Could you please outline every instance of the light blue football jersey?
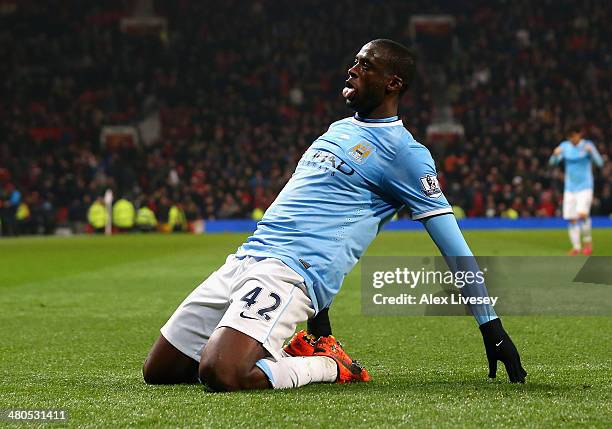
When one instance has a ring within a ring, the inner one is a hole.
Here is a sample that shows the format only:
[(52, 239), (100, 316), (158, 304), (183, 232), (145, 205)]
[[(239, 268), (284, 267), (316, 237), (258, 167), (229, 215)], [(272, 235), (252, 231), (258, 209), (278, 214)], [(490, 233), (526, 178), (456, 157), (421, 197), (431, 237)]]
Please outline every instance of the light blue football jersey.
[(279, 259), (303, 276), (316, 311), (329, 306), (340, 289), (344, 278), (353, 268), (386, 221), (405, 205), (415, 220), (453, 211), (439, 187), (434, 162), (427, 148), (415, 141), (397, 116), (378, 120), (365, 120), (357, 116), (334, 122), (324, 134), (315, 140), (301, 158), (291, 178), (258, 224), (256, 230), (237, 251), (237, 256), (271, 257)]
[[(573, 145), (570, 141), (566, 140), (560, 144), (561, 152), (561, 156), (554, 156), (550, 159), (553, 164), (557, 164), (563, 160), (565, 164), (565, 182), (564, 184), (566, 192), (575, 192), (593, 188), (593, 183), (592, 162), (601, 167), (603, 164), (603, 160), (592, 141), (583, 139), (577, 145)], [(591, 152), (586, 151), (586, 147), (590, 147)]]

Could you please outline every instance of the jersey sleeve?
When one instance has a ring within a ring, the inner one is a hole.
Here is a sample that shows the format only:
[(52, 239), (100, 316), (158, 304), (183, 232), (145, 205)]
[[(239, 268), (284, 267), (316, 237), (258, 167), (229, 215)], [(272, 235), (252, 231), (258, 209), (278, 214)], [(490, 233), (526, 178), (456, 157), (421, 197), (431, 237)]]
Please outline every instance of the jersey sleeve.
[(549, 164), (550, 166), (554, 166), (558, 165), (563, 161), (565, 152), (566, 150), (566, 141), (562, 141), (555, 149), (560, 149), (560, 153), (557, 155), (553, 153), (549, 159)]
[[(423, 221), (424, 226), (444, 257), (451, 271), (456, 272), (461, 271), (474, 273), (475, 281), (461, 288), (462, 295), (469, 297), (489, 297), (484, 281), (475, 280), (479, 277), (475, 274), (481, 271), (477, 262), (473, 255), (461, 232), (454, 216), (450, 215), (444, 215), (427, 219)], [(488, 304), (469, 304), (468, 306), (476, 319), (477, 323), (481, 325), (498, 317), (495, 312), (494, 308)]]
[(422, 219), (439, 214), (452, 213), (452, 209), (442, 192), (438, 180), (434, 162), (429, 152), (425, 147), (412, 145), (405, 150), (400, 151), (383, 174), (383, 190), (408, 207), (413, 220)]
[(553, 153), (550, 157), (548, 162), (550, 166), (555, 166), (559, 164), (562, 161), (563, 157), (563, 145), (561, 144), (554, 149), (556, 150), (557, 148), (560, 149), (560, 153), (558, 155), (553, 152)]
[(599, 168), (603, 167), (604, 161), (602, 157), (598, 151), (595, 144), (591, 141), (587, 141), (587, 145), (591, 148), (590, 157), (592, 160)]

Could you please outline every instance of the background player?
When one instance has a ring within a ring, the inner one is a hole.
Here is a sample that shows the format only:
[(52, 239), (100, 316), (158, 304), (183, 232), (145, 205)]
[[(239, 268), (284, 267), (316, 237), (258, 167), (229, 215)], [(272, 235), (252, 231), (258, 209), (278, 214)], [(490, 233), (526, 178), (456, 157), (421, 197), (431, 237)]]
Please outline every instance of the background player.
[(567, 139), (562, 142), (555, 148), (549, 161), (550, 165), (556, 165), (563, 161), (565, 165), (565, 171), (563, 205), (563, 218), (569, 221), (568, 232), (572, 248), (569, 252), (570, 255), (577, 255), (581, 252), (589, 256), (592, 252), (592, 240), (590, 210), (592, 204), (594, 183), (592, 169), (592, 162), (601, 168), (604, 162), (592, 141), (583, 139), (583, 129), (579, 124), (574, 124), (567, 129)]
[[(396, 42), (380, 38), (365, 45), (357, 55), (342, 93), (348, 106), (357, 112), (355, 116), (334, 123), (303, 155), (292, 177), (259, 223), (255, 232), (224, 265), (186, 298), (163, 328), (144, 365), (144, 378), (149, 384), (191, 381), (198, 377), (215, 390), (228, 390), (296, 387), (313, 382), (368, 380), (367, 374), (344, 355), (333, 338), (318, 342), (308, 356), (286, 357), (281, 352), (280, 346), (294, 331), (297, 324), (330, 306), (344, 279), (386, 222), (405, 205), (410, 210), (413, 220), (420, 220), (453, 269), (475, 268), (473, 258), (453, 258), (472, 255), (459, 229), (451, 208), (438, 185), (434, 163), (428, 150), (414, 140), (397, 115), (400, 96), (405, 92), (414, 76), (415, 58), (411, 51)], [(489, 365), (489, 376), (495, 378), (498, 360), (504, 363), (511, 382), (524, 382), (526, 375), (515, 347), (492, 307), (471, 306), (482, 333)], [(462, 288), (462, 293), (472, 296), (487, 294), (483, 284)]]

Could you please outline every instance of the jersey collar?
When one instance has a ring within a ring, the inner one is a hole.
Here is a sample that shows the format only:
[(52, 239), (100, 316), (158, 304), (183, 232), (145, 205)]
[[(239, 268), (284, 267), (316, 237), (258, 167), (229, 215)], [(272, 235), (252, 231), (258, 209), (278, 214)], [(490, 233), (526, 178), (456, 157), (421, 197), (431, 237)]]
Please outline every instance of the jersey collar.
[(394, 116), (386, 118), (376, 119), (362, 118), (357, 114), (350, 120), (354, 123), (364, 127), (385, 127), (401, 125), (404, 126), (399, 116)]

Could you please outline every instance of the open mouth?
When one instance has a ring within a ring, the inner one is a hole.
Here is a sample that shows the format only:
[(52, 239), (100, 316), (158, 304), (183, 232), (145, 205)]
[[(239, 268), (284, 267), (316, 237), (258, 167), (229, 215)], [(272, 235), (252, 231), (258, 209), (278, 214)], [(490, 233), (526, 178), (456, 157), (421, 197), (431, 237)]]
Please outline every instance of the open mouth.
[(348, 100), (352, 100), (355, 96), (357, 91), (356, 90), (352, 84), (347, 80), (345, 83), (345, 87), (343, 88), (342, 93), (343, 97)]

